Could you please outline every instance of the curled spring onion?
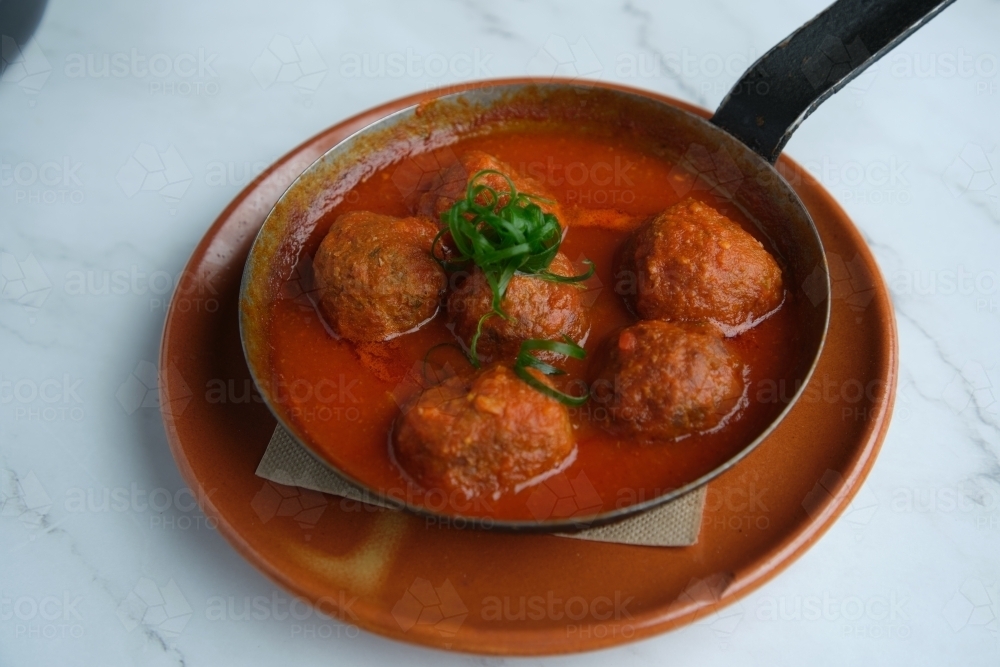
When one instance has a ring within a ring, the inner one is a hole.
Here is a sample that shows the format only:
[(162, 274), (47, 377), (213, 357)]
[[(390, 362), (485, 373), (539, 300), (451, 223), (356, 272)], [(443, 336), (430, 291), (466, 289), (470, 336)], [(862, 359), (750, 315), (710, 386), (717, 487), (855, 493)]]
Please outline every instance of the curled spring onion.
[(548, 351), (566, 357), (583, 359), (587, 356), (585, 350), (571, 341), (568, 337), (564, 337), (565, 342), (535, 339), (530, 339), (523, 341), (515, 361), (514, 371), (522, 380), (538, 391), (569, 406), (576, 407), (581, 406), (587, 402), (589, 395), (574, 396), (560, 391), (541, 381), (529, 372), (529, 368), (537, 370), (548, 376), (565, 374), (565, 371), (540, 360), (531, 353), (537, 350)]
[[(520, 192), (508, 176), (496, 170), (483, 170), (476, 173), (468, 182), (464, 199), (459, 200), (440, 216), (445, 226), (436, 236), (432, 245), (432, 254), (445, 270), (454, 271), (471, 263), (481, 269), (492, 292), (492, 309), (480, 318), (475, 335), (470, 342), (469, 357), (474, 366), (479, 367), (477, 345), (485, 319), (495, 315), (509, 320), (501, 305), (509, 283), (515, 274), (520, 273), (555, 282), (581, 282), (594, 274), (594, 264), (588, 261), (589, 269), (585, 273), (574, 276), (560, 276), (549, 271), (549, 267), (558, 252), (563, 236), (561, 225), (555, 215), (543, 211), (536, 201), (547, 201), (537, 196)], [(450, 259), (439, 258), (436, 248), (446, 232), (450, 232), (456, 255)], [(481, 180), (488, 175), (498, 175), (506, 182), (507, 192), (500, 192)]]

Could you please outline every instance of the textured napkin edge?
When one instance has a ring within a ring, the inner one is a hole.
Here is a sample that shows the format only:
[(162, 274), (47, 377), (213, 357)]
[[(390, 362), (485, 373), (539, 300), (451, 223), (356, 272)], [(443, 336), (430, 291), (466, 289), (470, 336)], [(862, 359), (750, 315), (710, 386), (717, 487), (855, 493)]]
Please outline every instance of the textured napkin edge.
[[(558, 536), (583, 540), (639, 546), (676, 547), (696, 545), (700, 530), (708, 485), (703, 485), (697, 489), (646, 512), (612, 524), (569, 533), (554, 533)], [(277, 426), (255, 473), (258, 477), (287, 486), (299, 487), (346, 498), (389, 509), (396, 509), (349, 483), (331, 470), (291, 437), (282, 427)]]

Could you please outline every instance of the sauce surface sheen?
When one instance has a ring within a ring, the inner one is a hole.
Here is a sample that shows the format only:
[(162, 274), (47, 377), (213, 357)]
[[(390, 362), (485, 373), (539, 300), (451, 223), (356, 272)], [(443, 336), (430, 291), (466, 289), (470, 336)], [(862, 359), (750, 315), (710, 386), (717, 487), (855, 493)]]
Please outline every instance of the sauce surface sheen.
[[(415, 392), (428, 350), (441, 343), (455, 343), (444, 309), (419, 330), (383, 343), (355, 344), (332, 337), (310, 298), (309, 259), (335, 219), (346, 211), (365, 210), (398, 217), (412, 215), (413, 194), (397, 186), (390, 166), (357, 186), (343, 202), (325, 216), (306, 245), (294, 276), (287, 276), (286, 297), (274, 303), (270, 332), (273, 357), (272, 379), (281, 400), (318, 451), (339, 468), (376, 491), (444, 514), (528, 520), (540, 519), (535, 485), (497, 499), (464, 500), (423, 493), (393, 461), (390, 443), (391, 429), (403, 403)], [(579, 266), (584, 257), (596, 263), (596, 277), (586, 283), (592, 326), (585, 345), (589, 359), (612, 331), (637, 321), (616, 289), (613, 258), (630, 230), (573, 225), (573, 208), (615, 209), (636, 217), (656, 215), (685, 197), (699, 198), (742, 226), (782, 262), (770, 243), (738, 208), (700, 189), (694, 176), (629, 136), (594, 136), (577, 129), (533, 131), (499, 132), (464, 139), (437, 152), (436, 161), (445, 166), (465, 150), (484, 150), (546, 185), (570, 214), (561, 251)], [(793, 376), (798, 348), (795, 300), (786, 292), (785, 302), (772, 316), (728, 342), (747, 364), (747, 405), (722, 428), (667, 443), (642, 444), (608, 434), (592, 417), (602, 407), (593, 401), (570, 410), (578, 445), (575, 459), (560, 472), (575, 490), (573, 503), (551, 510), (551, 517), (589, 515), (645, 501), (688, 483), (718, 467), (742, 449), (778, 415), (797, 388)], [(431, 374), (445, 364), (458, 371), (466, 362), (456, 350), (438, 347), (428, 360)], [(558, 383), (579, 394), (587, 364), (587, 360), (560, 363), (569, 372)], [(555, 477), (545, 485), (558, 487)]]

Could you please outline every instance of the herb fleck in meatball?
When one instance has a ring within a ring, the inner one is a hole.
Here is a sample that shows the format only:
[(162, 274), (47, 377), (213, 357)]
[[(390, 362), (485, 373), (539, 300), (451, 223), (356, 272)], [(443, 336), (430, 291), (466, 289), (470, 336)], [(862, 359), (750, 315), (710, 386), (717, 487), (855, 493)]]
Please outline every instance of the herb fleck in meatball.
[(354, 342), (382, 341), (412, 330), (433, 317), (438, 310), (447, 279), (442, 269), (429, 252), (438, 227), (428, 218), (398, 218), (360, 211), (343, 214), (334, 223), (316, 253), (313, 265), (321, 312), (336, 333)]
[[(516, 355), (523, 339), (563, 340), (564, 334), (576, 343), (584, 339), (590, 327), (588, 312), (583, 302), (585, 291), (581, 284), (556, 282), (525, 274), (516, 274), (510, 281), (500, 306), (511, 319), (507, 320), (495, 314), (484, 321), (476, 352), (488, 360)], [(448, 312), (456, 334), (468, 344), (475, 333), (480, 318), (492, 309), (492, 292), (483, 272), (476, 268), (460, 287), (452, 292), (448, 300)], [(563, 276), (571, 276), (577, 273), (571, 263), (563, 254), (558, 253), (548, 268), (552, 273)], [(548, 358), (547, 353), (541, 353), (541, 357)]]
[(743, 365), (740, 359), (729, 350), (725, 341), (709, 328), (675, 324), (649, 319), (626, 328), (606, 341), (595, 362), (591, 380), (591, 399), (600, 410), (598, 414), (606, 415), (608, 429), (617, 434), (652, 441), (671, 440), (691, 433), (707, 431), (720, 424), (741, 402), (744, 391)]
[(750, 327), (781, 304), (783, 293), (781, 269), (762, 244), (738, 225), (711, 207), (689, 198), (649, 220), (636, 230), (623, 247), (618, 275), (618, 290), (630, 298), (636, 314), (645, 319), (716, 323), (728, 335), (734, 335)]
[(404, 411), (397, 424), (394, 440), (396, 458), (400, 465), (426, 489), (457, 493), (466, 498), (478, 496), (497, 496), (556, 468), (574, 452), (575, 443), (568, 410), (564, 405), (532, 388), (504, 366), (494, 365), (469, 378), (454, 377), (421, 393)]

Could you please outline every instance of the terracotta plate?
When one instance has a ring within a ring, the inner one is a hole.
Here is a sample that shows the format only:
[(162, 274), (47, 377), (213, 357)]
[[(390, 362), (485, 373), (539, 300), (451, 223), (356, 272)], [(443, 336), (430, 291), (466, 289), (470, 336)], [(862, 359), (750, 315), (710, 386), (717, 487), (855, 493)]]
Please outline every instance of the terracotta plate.
[[(428, 524), (424, 519), (264, 481), (253, 475), (276, 422), (253, 392), (238, 335), (237, 300), (243, 265), (256, 233), (274, 202), (301, 171), (344, 137), (382, 116), (439, 93), (433, 91), (391, 102), (336, 125), (293, 150), (241, 192), (202, 239), (187, 266), (167, 317), (160, 359), (161, 403), (168, 440), (181, 472), (223, 534), (251, 563), (288, 590), (315, 603), (323, 612), (388, 637), (438, 647), (492, 654), (548, 654), (587, 650), (646, 637), (699, 619), (751, 592), (782, 570), (821, 536), (850, 501), (872, 465), (889, 423), (897, 376), (897, 345), (894, 318), (885, 285), (860, 234), (828, 193), (802, 169), (784, 157), (778, 164), (813, 216), (828, 253), (834, 297), (828, 339), (808, 390), (773, 434), (739, 464), (711, 482), (698, 545), (685, 548), (632, 547), (539, 535), (517, 535)], [(633, 90), (707, 116), (703, 110), (654, 94)], [(791, 396), (794, 387), (754, 387)]]

